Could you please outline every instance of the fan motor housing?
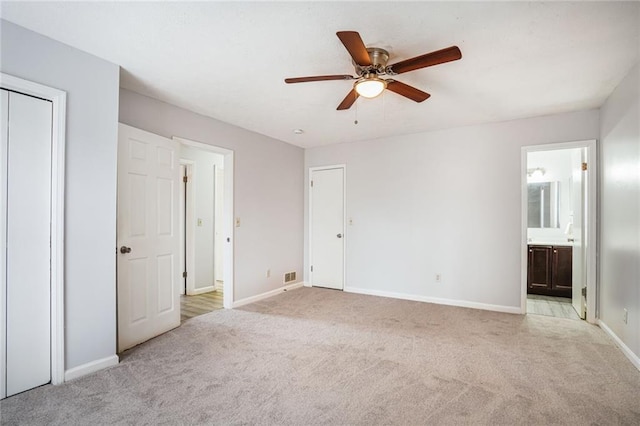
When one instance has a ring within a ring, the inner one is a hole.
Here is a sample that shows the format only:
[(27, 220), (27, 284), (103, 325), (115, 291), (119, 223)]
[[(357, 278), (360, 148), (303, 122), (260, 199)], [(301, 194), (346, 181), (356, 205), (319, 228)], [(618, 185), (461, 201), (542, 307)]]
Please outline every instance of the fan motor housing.
[(375, 72), (378, 74), (384, 74), (387, 64), (389, 57), (389, 53), (384, 49), (375, 47), (371, 47), (366, 49), (369, 54), (370, 59), (372, 64), (368, 66), (361, 66), (354, 62), (353, 63), (357, 73), (362, 76), (364, 73)]
[(379, 48), (374, 47), (372, 48), (367, 48), (367, 52), (368, 52), (372, 62), (373, 66), (377, 68), (380, 67), (384, 68), (387, 64), (389, 58), (389, 54), (386, 50)]

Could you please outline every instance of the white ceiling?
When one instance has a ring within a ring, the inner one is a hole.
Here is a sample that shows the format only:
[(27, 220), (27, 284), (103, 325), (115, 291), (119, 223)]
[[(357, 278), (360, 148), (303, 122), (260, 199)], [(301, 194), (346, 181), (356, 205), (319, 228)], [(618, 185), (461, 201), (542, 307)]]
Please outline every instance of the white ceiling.
[[(599, 107), (640, 57), (640, 2), (411, 2), (173, 2), (78, 2), (14, 3), (2, 1), (0, 14), (3, 18), (122, 66), (121, 87), (302, 147), (315, 146)], [(353, 86), (351, 81), (331, 81), (286, 85), (284, 77), (353, 73), (350, 57), (334, 33), (341, 30), (359, 31), (366, 45), (389, 49), (392, 63), (453, 45), (459, 46), (464, 56), (461, 60), (399, 75), (397, 79), (433, 95), (420, 105), (389, 91), (375, 100), (359, 99), (349, 111), (336, 111), (337, 106)], [(301, 136), (292, 132), (297, 128), (305, 130)]]

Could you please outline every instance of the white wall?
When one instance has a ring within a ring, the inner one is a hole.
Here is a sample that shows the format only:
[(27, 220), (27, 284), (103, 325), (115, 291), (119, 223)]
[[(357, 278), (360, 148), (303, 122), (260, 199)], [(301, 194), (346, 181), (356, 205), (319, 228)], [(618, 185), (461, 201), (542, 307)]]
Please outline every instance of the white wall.
[[(207, 117), (125, 90), (120, 90), (120, 122), (167, 137), (175, 136), (234, 150), (234, 204), (235, 216), (241, 219), (241, 227), (234, 228), (235, 248), (235, 288), (234, 301), (265, 293), (283, 286), (283, 274), (288, 271), (302, 271), (303, 255), (303, 169), (304, 153), (301, 148)], [(266, 269), (271, 269), (271, 277), (266, 277)]]
[(8, 22), (0, 20), (0, 68), (2, 72), (67, 92), (65, 214), (65, 370), (115, 355), (116, 343), (115, 231), (116, 227), (116, 164), (119, 72), (118, 66)]
[[(521, 146), (594, 139), (598, 136), (598, 110), (586, 111), (374, 140), (307, 149), (305, 153), (305, 172), (309, 167), (343, 163), (347, 164), (347, 217), (353, 218), (353, 226), (346, 225), (346, 287), (444, 300), (449, 303), (482, 304), (519, 309), (521, 300), (521, 202)], [(442, 273), (442, 283), (435, 284), (435, 273)], [(308, 275), (308, 252), (305, 257), (305, 275)], [(305, 226), (308, 226), (308, 211), (305, 209)]]
[[(600, 318), (622, 341), (635, 355), (636, 359), (640, 358), (640, 106), (640, 65), (636, 65), (610, 96), (601, 110), (601, 171), (600, 190), (601, 210), (600, 233)], [(624, 324), (622, 320), (624, 307), (628, 310), (628, 323)]]
[[(193, 160), (193, 182), (192, 187), (194, 192), (191, 196), (195, 197), (194, 209), (195, 223), (193, 224), (195, 253), (194, 258), (194, 271), (190, 271), (194, 276), (194, 285), (196, 290), (206, 287), (215, 286), (214, 271), (214, 231), (215, 227), (214, 200), (215, 191), (214, 184), (214, 167), (223, 168), (224, 164), (224, 156), (219, 154), (184, 145), (180, 146), (180, 159)], [(197, 223), (200, 218), (200, 225)]]

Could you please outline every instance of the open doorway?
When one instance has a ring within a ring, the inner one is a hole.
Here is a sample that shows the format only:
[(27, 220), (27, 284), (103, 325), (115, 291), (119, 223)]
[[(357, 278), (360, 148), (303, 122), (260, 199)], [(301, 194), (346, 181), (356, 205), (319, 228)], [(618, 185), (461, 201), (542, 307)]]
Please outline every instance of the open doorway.
[(180, 284), (181, 312), (181, 322), (193, 317), (225, 307), (230, 307), (230, 303), (225, 304), (227, 288), (231, 275), (226, 266), (226, 259), (231, 253), (225, 249), (231, 244), (230, 227), (228, 218), (232, 217), (232, 209), (225, 204), (230, 197), (231, 179), (226, 179), (228, 164), (232, 164), (232, 152), (223, 149), (179, 138), (173, 138), (180, 143), (180, 170), (182, 181), (180, 192), (180, 262), (182, 270), (182, 280)]
[(522, 308), (524, 312), (564, 318), (585, 319), (596, 322), (595, 278), (595, 141), (585, 141), (523, 148), (522, 170), (523, 241)]
[(180, 291), (181, 323), (189, 319), (223, 307), (223, 283), (222, 270), (219, 266), (223, 257), (218, 253), (222, 245), (220, 241), (222, 234), (220, 227), (222, 211), (222, 191), (218, 184), (218, 180), (223, 178), (223, 156), (187, 146), (180, 146), (180, 173), (181, 179), (179, 209), (181, 280), (179, 286)]

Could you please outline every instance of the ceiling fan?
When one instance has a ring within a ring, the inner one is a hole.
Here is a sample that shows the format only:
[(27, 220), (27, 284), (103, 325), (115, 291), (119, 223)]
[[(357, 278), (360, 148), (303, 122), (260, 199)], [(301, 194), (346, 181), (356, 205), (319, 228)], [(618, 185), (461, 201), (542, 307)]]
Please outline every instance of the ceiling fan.
[(460, 49), (456, 46), (450, 47), (388, 65), (389, 53), (384, 49), (375, 47), (367, 48), (364, 44), (358, 32), (354, 31), (341, 31), (336, 33), (338, 37), (352, 57), (357, 77), (350, 75), (332, 75), (288, 78), (284, 79), (286, 83), (296, 83), (333, 80), (356, 80), (353, 88), (336, 109), (345, 110), (350, 108), (359, 96), (374, 98), (387, 89), (412, 100), (416, 102), (421, 102), (429, 98), (430, 94), (391, 78), (383, 79), (379, 76), (393, 76), (418, 69), (461, 59), (462, 55)]

